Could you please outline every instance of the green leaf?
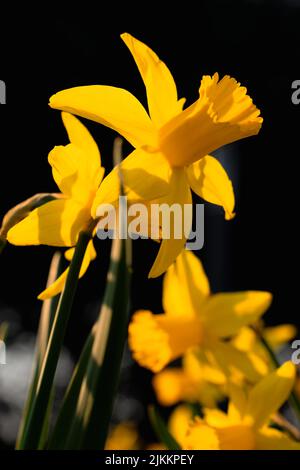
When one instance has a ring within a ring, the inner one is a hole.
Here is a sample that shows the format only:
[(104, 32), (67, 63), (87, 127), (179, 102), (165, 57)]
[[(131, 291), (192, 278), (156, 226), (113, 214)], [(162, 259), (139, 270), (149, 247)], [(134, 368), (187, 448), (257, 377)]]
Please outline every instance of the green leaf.
[[(59, 295), (52, 298), (45, 300), (42, 306), (37, 339), (35, 363), (32, 381), (30, 386), (21, 421), (19, 428), (18, 436), (16, 446), (17, 449), (22, 448), (24, 441), (24, 434), (28, 424), (28, 420), (36, 394), (36, 390), (38, 382), (41, 365), (45, 354), (50, 333), (52, 326), (55, 313), (59, 299)], [(56, 252), (53, 256), (50, 266), (47, 283), (47, 287), (53, 283), (58, 278), (62, 271), (62, 257), (60, 252)]]
[(31, 406), (28, 412), (27, 425), (24, 430), (24, 435), (21, 443), (19, 449), (36, 449), (38, 448), (46, 416), (55, 374), (59, 357), (63, 342), (78, 282), (79, 274), (86, 248), (91, 237), (92, 229), (87, 232), (81, 231), (70, 266), (64, 289), (60, 297), (45, 355), (36, 387), (36, 392)]
[(129, 271), (126, 260), (125, 240), (114, 240), (113, 243), (111, 260), (104, 299), (96, 329), (94, 342), (84, 379), (82, 384), (75, 414), (65, 448), (72, 449), (100, 449), (104, 448), (110, 421), (114, 399), (117, 389), (119, 379), (120, 367), (127, 334), (129, 290)]
[(180, 446), (174, 438), (169, 432), (165, 423), (161, 417), (157, 409), (154, 405), (151, 405), (148, 412), (151, 424), (159, 440), (170, 450), (181, 450)]
[(57, 450), (64, 448), (65, 439), (68, 434), (69, 429), (76, 407), (82, 382), (86, 372), (88, 362), (94, 341), (95, 328), (94, 327), (88, 338), (83, 349), (80, 357), (65, 395), (54, 429), (49, 441), (48, 448)]

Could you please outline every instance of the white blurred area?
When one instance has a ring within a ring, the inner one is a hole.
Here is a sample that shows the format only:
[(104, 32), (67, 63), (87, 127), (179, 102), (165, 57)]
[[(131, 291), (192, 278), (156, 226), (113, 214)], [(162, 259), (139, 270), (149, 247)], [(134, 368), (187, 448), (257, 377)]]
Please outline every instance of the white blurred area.
[[(19, 315), (14, 311), (10, 309), (0, 309), (0, 323), (4, 318), (8, 325), (8, 337), (6, 341), (6, 365), (0, 365), (0, 439), (6, 444), (11, 445), (15, 442), (24, 405), (31, 380), (32, 375), (35, 350), (35, 335), (29, 332), (20, 333), (20, 322)], [(70, 354), (65, 348), (62, 352), (57, 371), (55, 380), (56, 392), (56, 397), (54, 403), (54, 413), (65, 389), (67, 385), (73, 369), (73, 362)]]

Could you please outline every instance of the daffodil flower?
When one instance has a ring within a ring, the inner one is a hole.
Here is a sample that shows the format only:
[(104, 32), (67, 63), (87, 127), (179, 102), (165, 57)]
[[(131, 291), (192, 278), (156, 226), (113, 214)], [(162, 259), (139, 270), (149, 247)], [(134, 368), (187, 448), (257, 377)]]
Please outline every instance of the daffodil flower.
[(163, 305), (165, 313), (156, 315), (149, 311), (139, 311), (135, 313), (129, 326), (129, 345), (135, 359), (140, 365), (158, 373), (170, 362), (184, 355), (188, 350), (197, 348), (207, 357), (210, 362), (220, 368), (228, 378), (239, 372), (247, 377), (251, 382), (256, 382), (263, 375), (267, 373), (267, 368), (265, 362), (252, 353), (247, 354), (237, 349), (228, 341), (223, 341), (237, 334), (242, 327), (256, 322), (269, 307), (272, 297), (269, 292), (253, 291), (211, 294), (209, 283), (200, 261), (192, 252), (183, 251), (174, 264), (168, 269), (163, 282)]
[[(42, 244), (63, 247), (75, 247), (80, 232), (94, 222), (90, 211), (97, 191), (104, 175), (104, 169), (101, 165), (101, 158), (97, 145), (88, 131), (82, 123), (72, 115), (67, 113), (62, 113), (62, 118), (70, 140), (69, 144), (65, 146), (56, 146), (49, 154), (48, 159), (52, 169), (53, 177), (61, 193), (59, 198), (35, 209), (20, 222), (15, 225), (8, 231), (7, 238), (9, 242), (15, 245), (37, 245)], [(38, 296), (43, 300), (62, 292), (68, 272), (69, 267), (55, 282)], [(97, 256), (91, 239), (86, 250), (80, 272), (80, 277), (84, 275), (91, 261)], [(75, 249), (71, 248), (65, 252), (66, 259), (71, 260)]]
[[(227, 219), (233, 218), (234, 200), (232, 185), (224, 170), (217, 160), (208, 154), (224, 145), (258, 133), (263, 121), (258, 110), (248, 95), (245, 87), (241, 87), (232, 77), (226, 76), (220, 81), (218, 74), (202, 77), (199, 99), (183, 111), (184, 99), (178, 99), (176, 85), (168, 68), (150, 48), (130, 35), (126, 33), (121, 36), (134, 58), (146, 87), (149, 115), (139, 101), (126, 90), (108, 86), (87, 86), (77, 87), (62, 91), (51, 97), (50, 106), (96, 121), (115, 130), (129, 141), (136, 148), (122, 164), (126, 191), (133, 191), (137, 198), (142, 199), (146, 190), (148, 200), (160, 199), (170, 204), (177, 203), (183, 205), (191, 202), (190, 188), (207, 201), (223, 206)], [(186, 241), (184, 235), (180, 241), (173, 239), (163, 239), (158, 255), (148, 277), (155, 277), (163, 273), (180, 252)], [(99, 206), (109, 196), (112, 202), (116, 202), (118, 195), (118, 173), (114, 170), (100, 187), (93, 206), (94, 214)], [(167, 181), (169, 185), (167, 200), (164, 185)], [(136, 179), (140, 182), (136, 192)]]
[(246, 394), (241, 388), (233, 388), (227, 414), (219, 410), (205, 410), (204, 419), (196, 418), (187, 431), (185, 438), (182, 438), (184, 448), (190, 450), (300, 450), (300, 443), (295, 441), (282, 431), (269, 427), (273, 416), (290, 396), (295, 380), (295, 367), (291, 362), (287, 362), (265, 377)]

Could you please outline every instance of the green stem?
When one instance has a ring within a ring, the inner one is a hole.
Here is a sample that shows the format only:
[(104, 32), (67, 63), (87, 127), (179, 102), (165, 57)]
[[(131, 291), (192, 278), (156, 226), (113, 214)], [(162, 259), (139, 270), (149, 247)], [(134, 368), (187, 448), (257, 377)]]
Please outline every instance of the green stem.
[[(276, 355), (267, 341), (261, 333), (255, 327), (254, 329), (255, 331), (265, 349), (268, 353), (271, 360), (275, 368), (279, 368), (280, 364), (276, 356)], [(295, 413), (298, 417), (300, 420), (300, 403), (297, 396), (293, 390), (288, 401), (291, 407), (295, 412)]]
[(148, 411), (150, 421), (154, 431), (160, 441), (166, 446), (168, 450), (182, 450), (178, 443), (170, 433), (165, 423), (161, 417), (157, 409), (154, 405), (150, 405)]
[(36, 449), (38, 446), (43, 427), (51, 392), (58, 361), (66, 330), (77, 286), (80, 270), (87, 245), (91, 237), (91, 229), (80, 233), (73, 258), (72, 259), (65, 286), (60, 298), (50, 336), (45, 356), (39, 378), (35, 400), (30, 413), (24, 434), (24, 438), (21, 449)]

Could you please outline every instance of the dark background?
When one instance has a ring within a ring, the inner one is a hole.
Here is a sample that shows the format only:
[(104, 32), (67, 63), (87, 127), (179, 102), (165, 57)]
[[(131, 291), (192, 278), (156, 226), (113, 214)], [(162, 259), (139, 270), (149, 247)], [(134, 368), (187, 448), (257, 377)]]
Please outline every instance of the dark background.
[[(208, 273), (214, 291), (257, 289), (270, 290), (274, 295), (273, 305), (266, 316), (267, 323), (294, 322), (299, 324), (298, 291), (298, 192), (299, 128), (300, 107), (291, 103), (291, 83), (299, 78), (300, 0), (271, 1), (263, 0), (208, 0), (182, 3), (146, 2), (108, 5), (104, 3), (73, 5), (66, 13), (57, 7), (21, 11), (19, 7), (1, 18), (1, 44), (0, 77), (7, 84), (7, 104), (0, 107), (1, 190), (0, 217), (15, 204), (36, 193), (56, 190), (46, 156), (53, 146), (68, 143), (58, 111), (51, 110), (47, 105), (49, 97), (58, 90), (78, 85), (105, 84), (123, 87), (132, 92), (145, 104), (145, 91), (137, 69), (126, 47), (119, 38), (120, 33), (127, 31), (150, 46), (169, 66), (177, 83), (179, 96), (186, 96), (188, 105), (196, 99), (202, 74), (229, 74), (246, 86), (256, 105), (261, 109), (264, 122), (260, 135), (232, 144), (218, 154), (233, 180), (236, 193), (236, 218), (228, 223), (224, 220), (222, 210), (205, 204), (205, 244), (200, 254)], [(18, 247), (8, 246), (1, 257), (1, 288), (0, 297), (1, 321), (9, 316), (9, 312), (17, 312), (20, 320), (19, 330), (36, 331), (41, 303), (35, 297), (44, 287), (53, 249), (48, 247)], [(75, 359), (97, 312), (103, 289), (109, 254), (109, 243), (97, 241), (98, 258), (80, 284), (66, 343)], [(149, 308), (158, 313), (161, 309), (161, 279), (147, 281), (147, 275), (157, 251), (157, 245), (150, 241), (136, 241), (134, 245), (132, 308)], [(101, 150), (103, 165), (110, 169), (114, 132), (90, 122), (86, 122)], [(151, 375), (134, 367), (124, 393), (144, 397), (145, 403), (151, 394), (147, 387)]]

